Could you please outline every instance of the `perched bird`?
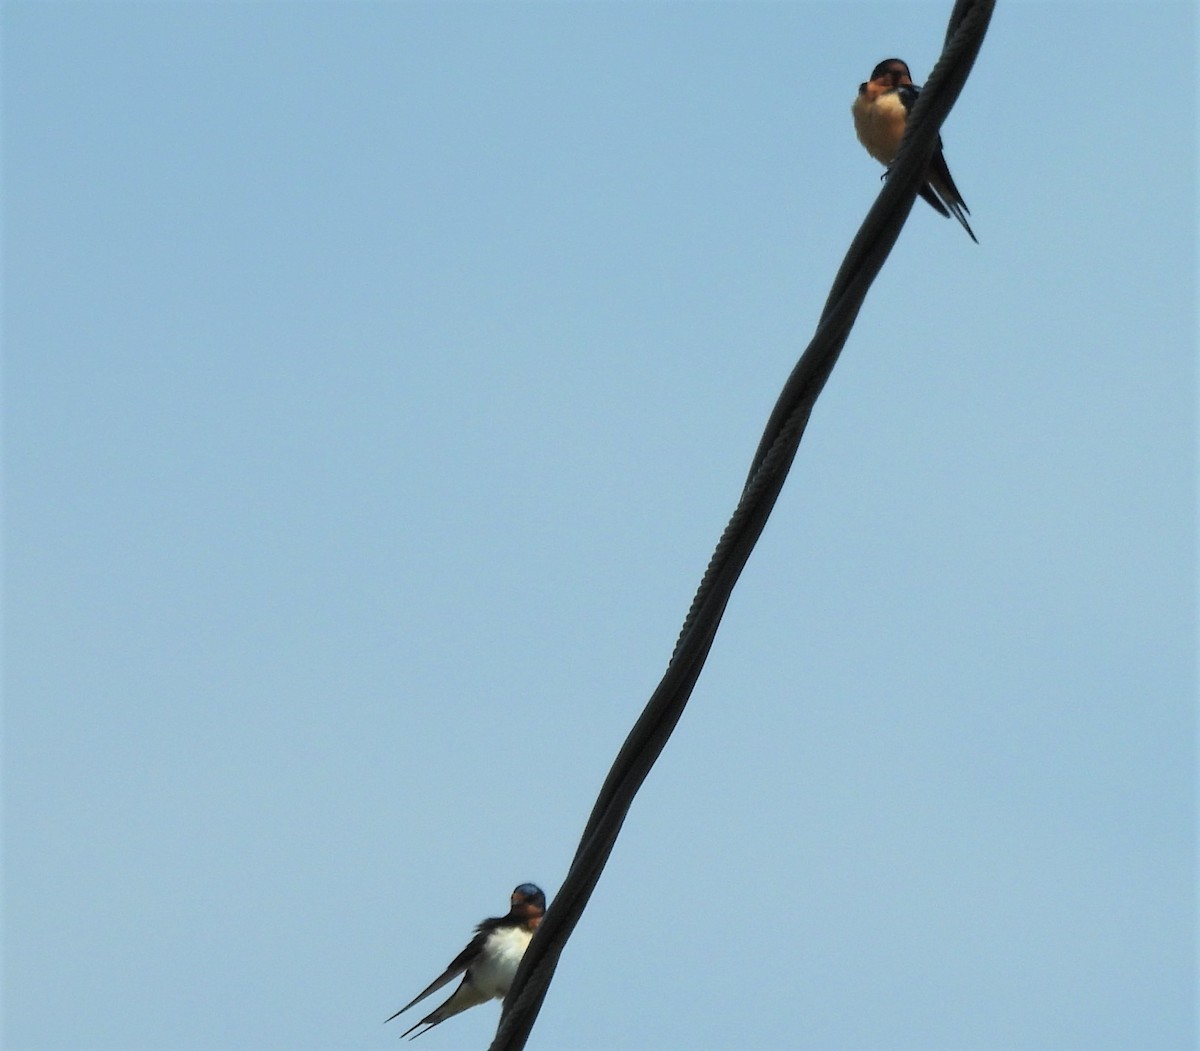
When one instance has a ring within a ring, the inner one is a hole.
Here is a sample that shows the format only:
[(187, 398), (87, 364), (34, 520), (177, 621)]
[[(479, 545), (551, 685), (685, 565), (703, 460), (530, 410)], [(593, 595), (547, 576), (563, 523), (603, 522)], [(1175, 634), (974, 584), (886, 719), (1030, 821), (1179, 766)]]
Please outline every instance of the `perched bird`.
[(526, 949), (545, 912), (546, 902), (543, 890), (531, 883), (524, 883), (513, 889), (509, 914), (502, 917), (486, 919), (476, 927), (476, 934), (467, 946), (449, 965), (443, 973), (407, 1004), (386, 1020), (385, 1024), (444, 986), (465, 971), (463, 980), (453, 994), (441, 1005), (403, 1033), (402, 1038), (422, 1026), (426, 1026), (413, 1039), (454, 1015), (494, 998), (503, 999), (507, 993)]
[[(913, 83), (909, 68), (902, 60), (891, 58), (880, 62), (872, 72), (870, 79), (859, 87), (852, 109), (857, 136), (870, 155), (888, 168), (893, 163), (905, 130), (907, 117), (920, 93), (920, 88)], [(934, 209), (944, 216), (957, 218), (974, 242), (978, 243), (966, 217), (969, 211), (951, 176), (945, 160), (940, 135), (937, 148), (930, 162), (920, 194)]]

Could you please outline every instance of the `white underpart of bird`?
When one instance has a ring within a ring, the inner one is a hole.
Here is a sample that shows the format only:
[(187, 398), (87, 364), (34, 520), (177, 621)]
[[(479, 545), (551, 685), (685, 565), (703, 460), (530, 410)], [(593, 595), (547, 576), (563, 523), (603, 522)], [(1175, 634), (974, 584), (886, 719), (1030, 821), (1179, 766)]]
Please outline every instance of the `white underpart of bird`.
[(532, 933), (522, 928), (511, 927), (495, 930), (489, 935), (481, 959), (469, 969), (471, 984), (490, 998), (503, 999), (507, 994), (522, 958), (532, 938)]

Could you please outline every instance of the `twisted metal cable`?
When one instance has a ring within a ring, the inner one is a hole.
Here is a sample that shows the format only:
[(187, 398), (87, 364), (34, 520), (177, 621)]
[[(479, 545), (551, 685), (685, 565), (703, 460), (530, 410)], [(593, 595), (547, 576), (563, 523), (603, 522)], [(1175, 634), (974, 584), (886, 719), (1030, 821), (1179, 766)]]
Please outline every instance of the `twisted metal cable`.
[(961, 92), (987, 30), (996, 0), (956, 0), (949, 22), (944, 49), (909, 116), (906, 135), (881, 191), (851, 244), (834, 282), (811, 341), (789, 376), (765, 428), (737, 506), (716, 547), (686, 617), (664, 676), (626, 739), (600, 791), (565, 880), (527, 950), (509, 992), (490, 1051), (519, 1051), (524, 1048), (562, 953), (600, 877), (636, 793), (674, 730), (705, 662), (729, 598), (778, 498), (814, 405), (839, 356), (870, 287), (890, 253), (909, 214), (938, 141), (939, 129)]

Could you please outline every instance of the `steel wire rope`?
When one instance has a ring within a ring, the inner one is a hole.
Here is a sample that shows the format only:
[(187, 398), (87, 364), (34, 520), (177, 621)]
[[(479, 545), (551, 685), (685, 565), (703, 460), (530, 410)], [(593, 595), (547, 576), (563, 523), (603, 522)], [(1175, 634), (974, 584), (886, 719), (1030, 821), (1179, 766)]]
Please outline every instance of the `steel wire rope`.
[(784, 385), (755, 454), (739, 502), (714, 551), (682, 627), (666, 671), (621, 748), (600, 791), (563, 884), (527, 950), (509, 992), (490, 1051), (519, 1051), (525, 1046), (563, 950), (596, 885), (635, 796), (681, 716), (710, 649), (726, 605), (780, 493), (815, 402), (837, 360), (870, 287), (890, 253), (911, 210), (944, 121), (961, 92), (987, 30), (996, 0), (957, 0), (950, 16), (944, 49), (910, 115), (904, 141), (880, 193), (846, 252), (811, 340)]

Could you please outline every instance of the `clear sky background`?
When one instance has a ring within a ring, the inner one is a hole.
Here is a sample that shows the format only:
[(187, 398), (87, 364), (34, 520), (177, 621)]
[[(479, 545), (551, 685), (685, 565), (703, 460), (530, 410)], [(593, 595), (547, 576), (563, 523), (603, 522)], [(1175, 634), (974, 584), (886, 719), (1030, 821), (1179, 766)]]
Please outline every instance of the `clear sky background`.
[[(780, 386), (809, 337), (839, 262), (879, 189), (879, 168), (855, 141), (848, 107), (876, 61), (898, 54), (922, 80), (939, 54), (950, 3), (635, 3), (6, 3), (3, 18), (5, 442), (5, 1046), (15, 1051), (395, 1048), (399, 1029), (382, 1021), (434, 976), (523, 880), (556, 892), (601, 780), (661, 672)], [(1191, 3), (1002, 3), (943, 136), (980, 245), (919, 201), (821, 399), (783, 495), (739, 586), (688, 711), (637, 801), (533, 1032), (531, 1049), (1184, 1050), (1196, 1041), (1196, 11)], [(491, 1003), (424, 1036), (427, 1051), (486, 1047), (499, 1014)]]

